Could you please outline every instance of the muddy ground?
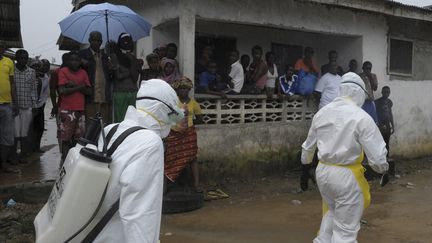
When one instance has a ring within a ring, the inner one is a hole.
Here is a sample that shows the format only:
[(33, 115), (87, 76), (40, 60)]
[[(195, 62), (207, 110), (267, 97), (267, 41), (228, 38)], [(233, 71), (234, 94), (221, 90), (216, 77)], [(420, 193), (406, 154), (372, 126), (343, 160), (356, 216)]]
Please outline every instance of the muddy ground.
[[(301, 194), (296, 193), (298, 186), (297, 174), (289, 174), (284, 177), (272, 178), (263, 178), (253, 183), (230, 183), (223, 188), (231, 195), (230, 199), (208, 202), (202, 209), (189, 213), (163, 216), (161, 234), (161, 242), (170, 243), (188, 242), (193, 243), (223, 243), (246, 242), (252, 243), (275, 242), (310, 243), (316, 234), (321, 220), (321, 198), (316, 188)], [(432, 158), (427, 158), (399, 163), (397, 175), (401, 178), (395, 178), (386, 186), (382, 189), (378, 184), (378, 180), (371, 181), (372, 205), (364, 214), (362, 227), (358, 238), (359, 242), (374, 243), (427, 243), (432, 242)]]
[[(203, 208), (189, 213), (170, 215), (164, 215), (162, 219), (161, 236), (161, 243), (190, 243), (275, 242), (294, 243), (311, 242), (318, 230), (321, 218), (321, 201), (319, 193), (315, 187), (305, 193), (297, 194), (299, 173), (291, 172), (283, 176), (259, 178), (253, 181), (238, 181), (231, 179), (219, 187), (230, 194), (231, 198), (217, 201), (206, 202)], [(359, 242), (374, 243), (428, 243), (432, 241), (432, 157), (414, 160), (396, 160), (397, 173), (401, 178), (395, 178), (384, 188), (379, 187), (377, 180), (371, 181), (372, 205), (365, 213), (362, 228), (359, 235)], [(23, 172), (18, 175), (0, 174), (0, 186), (43, 180), (56, 179), (60, 155), (56, 144), (55, 119), (50, 119), (48, 113), (46, 123), (48, 130), (44, 133), (42, 150), (47, 151), (41, 155), (33, 155), (29, 164), (18, 166)], [(30, 203), (30, 199), (35, 199), (35, 194), (47, 194), (27, 190), (26, 196), (14, 198), (19, 202), (15, 207), (6, 208), (0, 204), (0, 242), (33, 242), (34, 233), (33, 226), (33, 219), (43, 204)], [(1, 201), (6, 200), (11, 196), (7, 193), (0, 196)]]
[[(228, 199), (206, 202), (204, 207), (193, 212), (163, 216), (161, 231), (161, 243), (192, 243), (273, 242), (290, 242), (294, 243), (311, 242), (317, 232), (321, 218), (321, 201), (319, 193), (315, 187), (305, 193), (297, 193), (298, 187), (298, 173), (290, 173), (283, 176), (264, 178), (260, 178), (255, 181), (244, 182), (231, 180), (220, 187), (232, 196)], [(432, 158), (426, 158), (412, 161), (399, 162), (397, 167), (399, 178), (395, 178), (384, 188), (379, 187), (377, 180), (371, 181), (372, 205), (364, 214), (362, 228), (358, 237), (359, 242), (410, 243), (427, 243), (432, 242), (432, 187), (431, 183), (432, 173)], [(41, 204), (18, 204), (11, 208), (0, 207), (0, 242), (33, 242), (33, 231), (32, 222), (35, 215), (42, 206)]]

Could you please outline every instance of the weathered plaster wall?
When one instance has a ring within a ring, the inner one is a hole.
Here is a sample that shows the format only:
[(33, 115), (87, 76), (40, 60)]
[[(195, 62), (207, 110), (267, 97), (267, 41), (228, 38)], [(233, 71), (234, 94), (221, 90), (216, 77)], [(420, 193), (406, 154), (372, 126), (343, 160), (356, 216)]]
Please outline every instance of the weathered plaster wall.
[(400, 79), (405, 80), (432, 80), (432, 69), (429, 67), (432, 62), (432, 24), (429, 22), (420, 21), (416, 20), (409, 20), (392, 17), (387, 19), (389, 27), (389, 37), (401, 38), (413, 42), (413, 60), (412, 65), (413, 71), (411, 77), (405, 77), (391, 76), (391, 79), (398, 80)]
[[(388, 28), (385, 17), (380, 15), (346, 9), (335, 8), (322, 5), (293, 1), (280, 1), (276, 0), (260, 1), (253, 1), (241, 0), (228, 3), (222, 0), (214, 0), (212, 1), (196, 1), (196, 13), (200, 18), (236, 23), (243, 23), (261, 26), (274, 27), (281, 29), (304, 30), (302, 31), (335, 35), (361, 36), (362, 54), (358, 55), (358, 49), (352, 48), (353, 55), (362, 57), (360, 61), (371, 60), (374, 65), (373, 70), (377, 75), (379, 80), (388, 80), (387, 69), (387, 36)], [(322, 39), (318, 39), (314, 46), (320, 46)], [(320, 53), (320, 60), (327, 50)], [(218, 8), (218, 12), (213, 10)]]
[(222, 22), (201, 21), (197, 20), (197, 32), (223, 37), (229, 37), (237, 39), (237, 47), (241, 54), (247, 54), (251, 57), (251, 48), (255, 45), (259, 45), (263, 48), (264, 53), (271, 50), (271, 43), (294, 45), (303, 46), (303, 47), (310, 46), (314, 48), (317, 61), (319, 66), (328, 62), (328, 51), (333, 50), (337, 50), (339, 54), (338, 63), (346, 70), (348, 67), (348, 63), (350, 59), (362, 60), (362, 44), (361, 37), (357, 36), (337, 35), (333, 35), (301, 31), (296, 31), (285, 29), (270, 28), (266, 27), (240, 24), (233, 24)]
[[(171, 36), (171, 31), (166, 32), (169, 34), (162, 33), (157, 27), (164, 23), (171, 22), (179, 18), (178, 4), (179, 6), (179, 0), (167, 0), (159, 1), (139, 0), (141, 1), (133, 0), (118, 0), (114, 1), (110, 1), (110, 2), (127, 6), (142, 16), (148, 21), (156, 28), (153, 28), (149, 36), (142, 39), (137, 42), (137, 57), (145, 60), (145, 56), (152, 52), (154, 48), (155, 48), (162, 44), (168, 44), (164, 41), (174, 39), (174, 43), (178, 43), (178, 21), (176, 26), (177, 30), (177, 36)], [(162, 31), (165, 27), (161, 28)]]
[(432, 60), (432, 23), (391, 17), (387, 19), (389, 36), (394, 37), (399, 37), (413, 41), (413, 75), (410, 77), (387, 76), (380, 84), (379, 90), (385, 85), (390, 86), (392, 93), (390, 97), (394, 103), (393, 112), (395, 123), (396, 131), (394, 135), (391, 139), (391, 155), (407, 157), (416, 157), (430, 155), (432, 154), (432, 140), (431, 136), (432, 124), (432, 96), (429, 94), (432, 89), (432, 71), (430, 67)]
[(272, 125), (262, 123), (237, 125), (205, 126), (198, 126), (198, 134), (199, 150), (198, 157), (203, 169), (208, 176), (230, 176), (234, 175), (249, 176), (253, 176), (262, 173), (273, 173), (297, 166), (297, 157), (300, 146), (306, 137), (310, 122), (294, 122), (292, 123), (272, 123)]
[(393, 112), (396, 130), (395, 134), (391, 138), (391, 144), (390, 151), (391, 155), (407, 157), (418, 157), (432, 154), (432, 108), (431, 110), (432, 98), (430, 94), (432, 87), (432, 81), (400, 81), (395, 80), (382, 83), (382, 85), (387, 85), (391, 87), (391, 93), (390, 98), (394, 102)]
[[(404, 81), (390, 80), (387, 70), (387, 59), (389, 26), (387, 20), (383, 15), (326, 6), (289, 0), (284, 1), (274, 0), (261, 1), (241, 0), (236, 1), (216, 0), (201, 1), (197, 0), (184, 0), (150, 1), (144, 0), (134, 5), (140, 13), (156, 26), (161, 25), (159, 29), (165, 28), (161, 24), (177, 18), (179, 5), (186, 1), (193, 4), (194, 8), (189, 8), (187, 14), (196, 15), (198, 20), (239, 24), (254, 29), (250, 25), (273, 28), (273, 30), (263, 30), (258, 37), (250, 36), (242, 39), (237, 29), (224, 29), (220, 31), (230, 35), (239, 35), (239, 42), (247, 43), (240, 47), (242, 53), (249, 53), (250, 46), (256, 42), (268, 47), (273, 38), (294, 43), (305, 39), (309, 34), (305, 33), (294, 38), (285, 37), (275, 32), (279, 30), (293, 30), (316, 33), (312, 36), (321, 36), (326, 38), (312, 38), (313, 42), (309, 45), (321, 50), (317, 53), (320, 61), (325, 60), (326, 53), (333, 44), (339, 46), (338, 50), (342, 53), (341, 62), (348, 60), (349, 52), (355, 57), (359, 58), (359, 62), (370, 60), (373, 64), (373, 72), (377, 74), (379, 82), (379, 89), (375, 94), (376, 98), (380, 96), (381, 86), (388, 85), (393, 89), (391, 97), (394, 103), (394, 114), (396, 126), (396, 132), (392, 138), (391, 147), (391, 155), (396, 156), (414, 157), (431, 154), (432, 140), (429, 135), (432, 125), (432, 110), (430, 106), (432, 98), (429, 93), (432, 87), (432, 81)], [(261, 134), (272, 134), (272, 144), (280, 143), (292, 134), (297, 134), (296, 137), (304, 138), (307, 131), (307, 124), (286, 125), (278, 126), (264, 124), (257, 127), (228, 127), (230, 129), (206, 128), (199, 131), (200, 145), (200, 157), (206, 159), (213, 158), (224, 164), (227, 159), (236, 161), (241, 164), (239, 157), (251, 162), (255, 155), (265, 151), (273, 151), (277, 154), (281, 147), (269, 146), (263, 151)], [(177, 36), (172, 29), (168, 35), (160, 33), (140, 41), (140, 48), (144, 48), (144, 54), (148, 53), (159, 44), (171, 38), (175, 42), (179, 40)], [(415, 57), (414, 67), (420, 62), (425, 63), (430, 62), (431, 39), (427, 36), (415, 44), (415, 49), (427, 51)], [(289, 141), (290, 146), (294, 143), (299, 147), (302, 141)], [(405, 30), (414, 27), (410, 23), (400, 35), (405, 35)], [(328, 35), (347, 37), (331, 39)], [(427, 67), (423, 67), (415, 70), (420, 73)], [(355, 40), (349, 37), (361, 36)], [(410, 30), (407, 35), (412, 36)], [(240, 139), (234, 139), (236, 135)]]
[(173, 20), (166, 24), (157, 27), (153, 29), (153, 45), (151, 51), (155, 48), (166, 45), (167, 44), (172, 42), (177, 44), (178, 46), (179, 42), (179, 24), (178, 20)]

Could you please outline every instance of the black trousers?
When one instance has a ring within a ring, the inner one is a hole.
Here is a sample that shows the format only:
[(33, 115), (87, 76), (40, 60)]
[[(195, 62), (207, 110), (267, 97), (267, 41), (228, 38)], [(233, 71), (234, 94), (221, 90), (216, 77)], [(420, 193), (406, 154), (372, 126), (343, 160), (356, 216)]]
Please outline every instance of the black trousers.
[(390, 152), (389, 148), (390, 140), (391, 133), (390, 124), (380, 124), (379, 127), (379, 129), (386, 144), (387, 154), (387, 158)]
[(44, 112), (45, 104), (41, 107), (36, 109), (34, 116), (33, 123), (33, 138), (32, 136), (33, 142), (33, 151), (35, 151), (40, 150), (40, 146), (41, 140), (45, 127), (45, 121)]

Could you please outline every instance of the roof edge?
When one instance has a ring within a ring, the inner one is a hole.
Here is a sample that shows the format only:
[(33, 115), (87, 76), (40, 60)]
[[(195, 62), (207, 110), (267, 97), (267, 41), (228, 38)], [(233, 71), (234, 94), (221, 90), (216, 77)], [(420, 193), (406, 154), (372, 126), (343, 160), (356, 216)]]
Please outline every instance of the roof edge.
[(346, 8), (361, 10), (385, 15), (398, 17), (425, 21), (432, 22), (432, 11), (431, 9), (408, 5), (390, 0), (380, 0), (382, 1), (372, 0), (353, 1), (351, 0), (294, 0), (300, 2), (307, 2)]

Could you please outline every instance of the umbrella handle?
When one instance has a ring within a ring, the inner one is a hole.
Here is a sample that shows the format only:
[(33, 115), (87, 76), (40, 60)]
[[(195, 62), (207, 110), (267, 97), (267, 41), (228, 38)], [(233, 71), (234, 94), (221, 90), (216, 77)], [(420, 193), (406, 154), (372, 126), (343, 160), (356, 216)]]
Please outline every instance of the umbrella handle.
[[(106, 43), (110, 42), (109, 41), (109, 30), (108, 26), (109, 28), (108, 23), (108, 10), (105, 10), (105, 15), (106, 29), (106, 33), (107, 39)], [(107, 51), (108, 56), (110, 56), (110, 52), (109, 47)]]

